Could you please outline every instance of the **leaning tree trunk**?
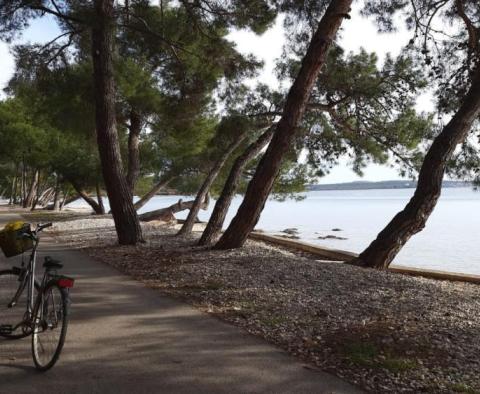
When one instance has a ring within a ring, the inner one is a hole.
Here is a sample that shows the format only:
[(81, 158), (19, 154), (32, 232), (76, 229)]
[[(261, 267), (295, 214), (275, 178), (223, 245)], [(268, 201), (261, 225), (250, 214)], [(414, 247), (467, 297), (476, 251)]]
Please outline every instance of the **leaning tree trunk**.
[(344, 18), (348, 16), (352, 0), (332, 0), (320, 22), (317, 30), (312, 38), (298, 74), (287, 96), (282, 116), (276, 128), (275, 133), (267, 150), (258, 165), (255, 173), (248, 187), (243, 201), (236, 215), (225, 232), (216, 245), (217, 249), (228, 249), (242, 246), (257, 223), (280, 169), (282, 159), (289, 149), (294, 138), (299, 124), (302, 118), (313, 86), (326, 59), (328, 51)]
[[(80, 197), (78, 194), (68, 197), (68, 192), (63, 193), (64, 195), (62, 199), (60, 199), (60, 191), (59, 189), (58, 204), (58, 210), (62, 210), (64, 206), (76, 200)], [(55, 208), (55, 204), (51, 203), (44, 209), (50, 210), (54, 210)]]
[(476, 73), (474, 80), (462, 104), (451, 120), (434, 140), (426, 155), (419, 174), (417, 186), (414, 195), (402, 211), (398, 213), (384, 229), (379, 233), (377, 237), (352, 263), (356, 265), (385, 269), (389, 266), (406, 242), (415, 234), (423, 229), (440, 196), (442, 184), (447, 162), (454, 152), (457, 145), (466, 139), (473, 123), (480, 114), (480, 67)]
[(68, 194), (69, 194), (67, 190), (63, 192), (64, 196), (62, 201), (60, 204), (60, 210), (61, 210), (67, 205), (75, 201), (79, 198), (79, 195), (77, 194), (69, 197)]
[(167, 175), (166, 176), (161, 178), (159, 182), (148, 192), (140, 199), (134, 204), (134, 208), (138, 211), (139, 210), (144, 206), (162, 189), (168, 185), (171, 181), (177, 177), (178, 176)]
[[(168, 207), (159, 209), (152, 211), (147, 212), (139, 215), (139, 220), (148, 222), (158, 220), (168, 222), (176, 220), (174, 214), (193, 207), (195, 200), (187, 201), (184, 202), (181, 198), (178, 202)], [(209, 199), (208, 194), (201, 205), (201, 209), (207, 210), (209, 203)]]
[(88, 194), (77, 182), (73, 180), (69, 180), (73, 187), (80, 197), (84, 199), (91, 207), (95, 213), (95, 214), (100, 215), (105, 214), (105, 210), (99, 205), (97, 201)]
[(35, 169), (33, 176), (28, 192), (23, 202), (23, 208), (32, 208), (37, 191), (38, 187), (39, 179), (39, 171)]
[(217, 161), (211, 169), (200, 188), (196, 196), (194, 204), (190, 210), (185, 222), (177, 235), (186, 235), (191, 233), (194, 224), (197, 218), (201, 205), (208, 193), (213, 183), (230, 156), (240, 145), (247, 135), (247, 132), (243, 132), (237, 139), (228, 146), (226, 150)]
[(247, 164), (258, 155), (261, 151), (270, 141), (275, 130), (273, 125), (259, 137), (256, 141), (249, 145), (245, 151), (238, 157), (233, 165), (228, 177), (226, 181), (221, 194), (216, 203), (207, 225), (198, 243), (200, 245), (211, 245), (220, 233), (227, 213), (236, 191), (242, 174)]
[(96, 186), (96, 190), (97, 200), (100, 211), (102, 215), (106, 213), (102, 195), (101, 193), (100, 184), (97, 180)]
[(143, 239), (140, 224), (132, 202), (133, 197), (124, 174), (116, 123), (114, 69), (113, 65), (114, 15), (114, 0), (95, 0), (95, 22), (92, 32), (92, 51), (94, 74), (96, 121), (96, 129), (98, 146), (104, 181), (115, 225), (119, 244), (135, 244)]
[(128, 163), (127, 182), (133, 196), (134, 194), (135, 186), (138, 180), (140, 172), (140, 154), (139, 152), (140, 136), (142, 128), (142, 122), (140, 114), (136, 111), (132, 109), (130, 116), (130, 122), (128, 140)]
[[(57, 181), (55, 188), (54, 198), (52, 208), (53, 211), (59, 211), (60, 209), (60, 188)], [(47, 206), (47, 210), (49, 207), (50, 206)]]

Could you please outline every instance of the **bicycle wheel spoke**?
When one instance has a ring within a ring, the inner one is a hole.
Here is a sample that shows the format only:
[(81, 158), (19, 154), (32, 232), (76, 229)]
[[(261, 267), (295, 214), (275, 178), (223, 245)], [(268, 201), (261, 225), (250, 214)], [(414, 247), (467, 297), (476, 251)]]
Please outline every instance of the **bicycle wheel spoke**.
[(50, 285), (45, 291), (39, 307), (35, 321), (35, 328), (32, 340), (32, 347), (34, 359), (37, 368), (44, 370), (50, 368), (56, 361), (62, 348), (66, 333), (66, 311), (67, 305), (65, 292), (55, 285)]

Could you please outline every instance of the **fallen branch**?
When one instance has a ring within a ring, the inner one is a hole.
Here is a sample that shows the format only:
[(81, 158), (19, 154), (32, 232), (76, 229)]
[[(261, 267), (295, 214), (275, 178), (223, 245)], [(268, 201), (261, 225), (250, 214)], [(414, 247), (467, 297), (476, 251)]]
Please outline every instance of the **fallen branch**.
[[(157, 220), (163, 221), (167, 222), (175, 220), (174, 214), (182, 211), (187, 209), (191, 209), (195, 201), (196, 200), (184, 201), (180, 198), (178, 202), (168, 207), (144, 213), (139, 216), (139, 220), (146, 222)], [(206, 210), (209, 204), (209, 196), (208, 193), (200, 208)]]

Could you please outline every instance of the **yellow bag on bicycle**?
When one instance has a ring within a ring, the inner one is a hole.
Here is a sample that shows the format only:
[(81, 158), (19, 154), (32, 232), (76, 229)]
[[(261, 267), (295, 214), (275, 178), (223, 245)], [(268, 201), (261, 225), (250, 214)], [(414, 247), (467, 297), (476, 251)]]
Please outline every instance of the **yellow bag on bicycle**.
[(0, 231), (0, 247), (7, 258), (21, 254), (24, 252), (33, 248), (33, 242), (31, 238), (22, 237), (22, 234), (30, 230), (30, 224), (25, 222), (19, 221), (13, 221), (15, 222), (10, 222), (5, 225), (4, 229)]

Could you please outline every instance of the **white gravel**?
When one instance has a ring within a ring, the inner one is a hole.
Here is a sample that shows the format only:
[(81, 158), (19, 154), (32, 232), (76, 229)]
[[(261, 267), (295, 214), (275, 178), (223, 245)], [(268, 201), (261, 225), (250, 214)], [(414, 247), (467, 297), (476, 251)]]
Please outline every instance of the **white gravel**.
[(410, 277), (404, 275), (303, 258), (291, 252), (258, 242), (249, 241), (244, 248), (230, 251), (207, 250), (194, 245), (196, 234), (188, 238), (174, 237), (175, 229), (150, 223), (144, 226), (146, 243), (133, 246), (117, 246), (114, 226), (97, 231), (84, 228), (89, 221), (92, 229), (102, 226), (94, 218), (64, 224), (67, 230), (58, 234), (62, 240), (87, 249), (92, 256), (113, 266), (150, 286), (188, 301), (202, 309), (277, 344), (295, 355), (372, 393), (458, 393), (480, 393), (480, 362), (480, 285)]

